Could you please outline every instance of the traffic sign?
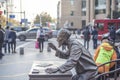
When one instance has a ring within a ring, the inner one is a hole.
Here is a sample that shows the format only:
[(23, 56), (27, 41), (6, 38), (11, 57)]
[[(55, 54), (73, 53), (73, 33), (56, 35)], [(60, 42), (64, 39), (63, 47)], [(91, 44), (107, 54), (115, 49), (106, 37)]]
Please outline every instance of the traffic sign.
[(15, 15), (9, 15), (10, 18), (15, 18)]
[(27, 19), (21, 19), (22, 24), (23, 23), (25, 23), (29, 20)]

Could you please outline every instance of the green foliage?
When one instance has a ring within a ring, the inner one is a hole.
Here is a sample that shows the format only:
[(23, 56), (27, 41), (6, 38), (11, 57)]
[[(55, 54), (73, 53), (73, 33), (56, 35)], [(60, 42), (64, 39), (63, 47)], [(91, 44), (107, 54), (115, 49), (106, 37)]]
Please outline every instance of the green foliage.
[(53, 20), (52, 18), (47, 12), (44, 12), (40, 13), (40, 15), (37, 14), (34, 21), (34, 24), (39, 24), (40, 22), (40, 17), (41, 19), (42, 26), (46, 26), (46, 23), (49, 22), (54, 22), (54, 18)]
[(39, 24), (40, 22), (40, 18), (38, 14), (37, 14), (34, 21), (34, 24)]

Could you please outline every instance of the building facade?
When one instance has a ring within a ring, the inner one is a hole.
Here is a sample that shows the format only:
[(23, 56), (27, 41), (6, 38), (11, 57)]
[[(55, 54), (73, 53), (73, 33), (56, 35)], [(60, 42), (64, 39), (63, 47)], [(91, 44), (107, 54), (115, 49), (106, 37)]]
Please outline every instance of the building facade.
[(92, 23), (94, 23), (92, 22), (96, 19), (104, 19), (108, 17), (109, 15), (111, 19), (113, 16), (113, 11), (120, 11), (120, 0), (60, 0), (58, 7), (58, 11), (57, 14), (59, 14), (58, 17), (58, 27), (60, 28), (67, 24), (68, 27), (81, 29), (83, 27)]
[(80, 17), (81, 13), (81, 10), (79, 10), (81, 6), (80, 3), (81, 5), (80, 1), (81, 2), (80, 0), (61, 0), (58, 4), (58, 10), (57, 15), (58, 13), (58, 20), (57, 18), (58, 22), (58, 28), (65, 27), (73, 28), (77, 28), (81, 26), (81, 21), (80, 23), (81, 19), (81, 15)]
[(0, 3), (0, 11), (2, 14), (0, 16), (0, 23), (5, 26), (7, 24), (5, 23), (9, 23), (7, 22), (11, 20), (9, 20), (11, 13), (8, 13), (13, 11), (13, 0), (1, 0)]

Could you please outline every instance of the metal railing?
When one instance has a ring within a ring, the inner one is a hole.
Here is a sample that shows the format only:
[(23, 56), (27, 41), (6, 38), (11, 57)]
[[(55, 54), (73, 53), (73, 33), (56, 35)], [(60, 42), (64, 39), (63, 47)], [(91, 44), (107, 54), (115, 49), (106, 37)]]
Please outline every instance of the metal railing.
[[(105, 63), (98, 66), (98, 69), (100, 67), (104, 67), (104, 71), (105, 71), (105, 65), (111, 63), (115, 63), (114, 68), (108, 72), (105, 72), (98, 74), (95, 76), (95, 80), (107, 80), (108, 78), (112, 78), (112, 80), (117, 80), (118, 76), (119, 78), (120, 72), (120, 67), (116, 67), (118, 66), (119, 63), (120, 65), (120, 59), (115, 59), (117, 60), (113, 60)], [(112, 74), (114, 76), (109, 76)]]

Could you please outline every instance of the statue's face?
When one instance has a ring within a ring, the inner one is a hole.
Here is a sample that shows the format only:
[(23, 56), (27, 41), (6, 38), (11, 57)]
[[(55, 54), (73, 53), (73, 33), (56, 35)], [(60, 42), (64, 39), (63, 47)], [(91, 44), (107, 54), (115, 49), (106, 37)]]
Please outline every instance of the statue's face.
[(64, 39), (60, 36), (59, 37), (58, 35), (57, 40), (60, 48), (61, 44), (62, 46), (64, 42)]
[(69, 31), (65, 30), (61, 30), (58, 35), (57, 40), (59, 44), (59, 47), (64, 44), (66, 44), (67, 41), (70, 36), (70, 35)]

